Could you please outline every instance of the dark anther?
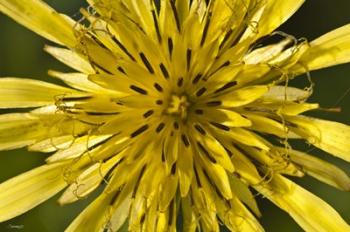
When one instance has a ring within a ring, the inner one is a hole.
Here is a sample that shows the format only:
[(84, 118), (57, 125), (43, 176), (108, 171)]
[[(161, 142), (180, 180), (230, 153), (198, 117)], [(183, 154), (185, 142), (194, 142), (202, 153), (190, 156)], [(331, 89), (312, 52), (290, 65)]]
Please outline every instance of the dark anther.
[(146, 124), (146, 125), (143, 126), (138, 129), (131, 134), (132, 139), (133, 138), (139, 135), (145, 131), (150, 127)]
[(202, 35), (202, 37), (200, 45), (203, 46), (206, 39), (207, 35), (211, 20), (211, 14), (212, 16), (211, 12), (209, 12), (207, 18), (206, 22)]
[(158, 133), (162, 131), (165, 126), (165, 124), (164, 123), (160, 123), (156, 129), (157, 134)]
[(160, 43), (162, 38), (161, 36), (159, 27), (158, 22), (155, 11), (153, 9), (152, 11), (152, 15), (154, 23), (154, 24), (156, 31), (158, 40)]
[(178, 80), (177, 85), (179, 87), (181, 87), (183, 84), (183, 79), (181, 76)]
[(173, 42), (171, 38), (169, 36), (168, 41), (168, 50), (170, 55), (170, 59), (171, 58), (173, 50)]
[(199, 125), (197, 124), (194, 126), (196, 130), (204, 136), (206, 135), (206, 134), (205, 130)]
[(185, 147), (189, 147), (190, 145), (188, 138), (185, 134), (182, 134), (181, 137), (182, 140), (185, 146)]
[(179, 32), (181, 31), (179, 18), (176, 7), (175, 2), (176, 1), (172, 0), (170, 2), (172, 11), (173, 11), (174, 16), (176, 23), (177, 28)]
[(119, 47), (131, 60), (136, 61), (135, 59), (131, 54), (121, 42), (114, 36), (113, 35), (112, 39)]
[(157, 83), (154, 84), (155, 89), (159, 92), (163, 92), (163, 88)]
[(199, 115), (203, 115), (204, 111), (201, 109), (197, 109), (196, 108), (195, 113)]
[(212, 102), (207, 102), (206, 105), (210, 107), (214, 107), (219, 106), (223, 103), (220, 101), (210, 101)]
[(147, 95), (147, 91), (137, 86), (131, 85), (130, 88), (131, 89), (141, 94), (146, 95)]
[(116, 69), (119, 69), (117, 70), (124, 74), (126, 74), (125, 70), (121, 67), (120, 66)]
[(207, 89), (204, 87), (203, 87), (197, 91), (196, 96), (199, 97), (203, 95), (206, 91)]
[(173, 125), (175, 127), (173, 128), (177, 130), (178, 128), (179, 130), (179, 126), (178, 122), (175, 121)]
[(150, 117), (154, 112), (153, 110), (150, 110), (148, 111), (142, 115), (144, 116), (142, 117), (146, 118)]
[(169, 78), (169, 74), (168, 71), (163, 63), (162, 62), (159, 66), (163, 75), (165, 79), (168, 79)]
[(187, 54), (186, 58), (187, 62), (187, 71), (191, 70), (190, 69), (191, 61), (192, 54), (192, 50), (191, 49), (187, 49)]
[(176, 164), (175, 162), (172, 166), (171, 170), (171, 174), (174, 175), (176, 174)]
[(230, 82), (229, 82), (220, 88), (215, 91), (215, 93), (218, 93), (230, 88), (233, 87), (237, 85), (237, 82), (236, 81), (232, 81)]
[(199, 142), (197, 142), (198, 147), (199, 147), (202, 152), (211, 162), (215, 164), (216, 162), (216, 161), (210, 154), (204, 146)]
[(230, 128), (222, 124), (214, 122), (210, 122), (210, 124), (222, 130), (229, 131), (230, 129)]
[(192, 84), (197, 84), (202, 77), (202, 74), (197, 74), (197, 76), (193, 79)]
[(148, 70), (151, 74), (154, 74), (154, 70), (152, 66), (145, 55), (141, 52), (140, 54), (139, 54), (144, 64)]
[(157, 100), (156, 103), (158, 105), (162, 105), (163, 103), (163, 101), (161, 100)]

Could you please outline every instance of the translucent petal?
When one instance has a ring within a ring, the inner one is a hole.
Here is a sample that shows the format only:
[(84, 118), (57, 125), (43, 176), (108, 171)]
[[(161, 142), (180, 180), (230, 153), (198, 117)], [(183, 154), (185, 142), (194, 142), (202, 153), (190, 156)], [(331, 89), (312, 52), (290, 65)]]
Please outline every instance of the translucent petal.
[(74, 69), (83, 73), (90, 74), (96, 73), (95, 72), (95, 71), (90, 64), (87, 59), (75, 52), (71, 50), (58, 47), (49, 46), (45, 46), (44, 50), (66, 65)]
[(20, 78), (12, 78), (0, 78), (0, 108), (22, 108), (43, 106), (47, 105), (54, 104), (56, 100), (60, 97), (74, 93), (77, 93), (77, 91), (52, 84), (36, 80)]
[(296, 65), (292, 67), (292, 71), (300, 73), (303, 73), (309, 70), (314, 70), (327, 67), (345, 63), (350, 62), (350, 24), (349, 24), (332, 31), (311, 42), (310, 47), (304, 54)]
[(257, 29), (253, 26), (249, 27), (246, 33), (248, 35), (252, 35), (257, 38), (264, 36), (272, 32), (282, 24), (298, 10), (305, 1), (306, 0), (286, 0), (282, 1), (274, 0), (268, 0), (263, 2), (261, 17), (257, 13), (257, 17), (252, 20), (257, 22)]
[(288, 121), (294, 124), (295, 126), (290, 127), (291, 130), (308, 140), (308, 142), (315, 146), (340, 158), (350, 162), (350, 127), (347, 125), (341, 123), (318, 119), (314, 118), (306, 117), (288, 117)]
[(318, 232), (341, 231), (347, 232), (350, 231), (350, 227), (332, 207), (316, 196), (289, 180), (281, 176), (276, 175), (270, 184), (274, 186), (271, 189), (260, 186), (255, 188), (265, 196), (278, 206), (290, 214), (297, 223), (307, 232)]
[(35, 207), (48, 199), (63, 189), (67, 184), (62, 174), (64, 163), (55, 163), (57, 164), (44, 165), (8, 180), (0, 185), (0, 221), (5, 221), (15, 217)]
[(112, 194), (103, 193), (96, 199), (81, 213), (75, 219), (64, 232), (85, 232), (87, 227), (92, 231), (98, 231), (106, 225), (108, 221), (110, 216), (108, 210), (110, 206), (110, 202), (114, 194)]
[(6, 14), (15, 20), (19, 23), (27, 27), (42, 36), (54, 42), (68, 46), (73, 47), (77, 44), (77, 40), (74, 34), (74, 30), (70, 22), (64, 17), (59, 14), (44, 2), (40, 0), (26, 0), (25, 4), (20, 0), (0, 0), (0, 11)]
[(330, 163), (308, 154), (300, 151), (282, 148), (278, 149), (290, 156), (291, 161), (301, 166), (303, 171), (304, 171), (309, 175), (319, 180), (342, 190), (350, 191), (350, 179), (346, 173), (336, 166)]

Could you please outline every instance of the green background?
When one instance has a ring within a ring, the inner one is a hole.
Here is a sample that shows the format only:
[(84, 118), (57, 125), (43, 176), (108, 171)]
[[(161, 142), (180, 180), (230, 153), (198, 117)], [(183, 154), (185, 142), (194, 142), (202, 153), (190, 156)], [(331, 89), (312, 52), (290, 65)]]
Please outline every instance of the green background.
[[(13, 76), (51, 80), (47, 73), (47, 69), (66, 70), (68, 69), (43, 51), (43, 46), (48, 42), (4, 16), (0, 14), (0, 76), (5, 77)], [(327, 32), (350, 22), (350, 0), (336, 0), (332, 1), (320, 0), (308, 0), (304, 5), (280, 30), (299, 37), (305, 37), (311, 40)], [(312, 73), (313, 80), (316, 84), (315, 92), (310, 101), (320, 102), (322, 107), (332, 107), (337, 106), (343, 108), (341, 113), (316, 112), (317, 116), (350, 124), (350, 94), (346, 94), (350, 89), (350, 64), (346, 64)], [(10, 231), (61, 232), (88, 203), (92, 197), (71, 205), (60, 207), (56, 202), (58, 195), (47, 202), (37, 207), (29, 212), (14, 219), (0, 224), (0, 231)], [(0, 152), (0, 182), (33, 168), (43, 163), (46, 155), (38, 153), (32, 153), (20, 148), (20, 150)], [(350, 224), (350, 193), (340, 191), (307, 177), (301, 180), (294, 180), (329, 202)], [(297, 232), (302, 230), (287, 214), (277, 208), (266, 200), (258, 197), (258, 202), (263, 214), (261, 221), (268, 232)], [(79, 18), (78, 9), (87, 4), (82, 0), (46, 0), (49, 4), (59, 11), (77, 19)], [(350, 175), (350, 165), (338, 159), (331, 157), (320, 151), (312, 151), (317, 155), (339, 165)], [(301, 78), (294, 82), (298, 85), (307, 85), (305, 78)], [(307, 147), (301, 148), (307, 150)]]

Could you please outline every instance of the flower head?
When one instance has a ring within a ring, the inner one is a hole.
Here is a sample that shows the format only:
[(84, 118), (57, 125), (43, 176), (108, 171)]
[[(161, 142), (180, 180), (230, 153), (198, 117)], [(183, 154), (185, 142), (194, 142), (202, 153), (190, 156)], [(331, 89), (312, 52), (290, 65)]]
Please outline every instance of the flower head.
[[(84, 18), (77, 22), (64, 15), (59, 14), (40, 0), (0, 0), (0, 11), (39, 34), (61, 46), (45, 46), (46, 51), (76, 71), (69, 73), (50, 71), (51, 75), (63, 81), (68, 88), (31, 79), (0, 78), (0, 108), (28, 108), (28, 112), (0, 115), (0, 150), (27, 147), (31, 150), (51, 153), (46, 164), (0, 184), (0, 221), (11, 219), (38, 205), (65, 188), (59, 200), (59, 204), (68, 204), (85, 197), (102, 185), (104, 190), (70, 225), (66, 231), (99, 231), (106, 228), (117, 232), (126, 222), (130, 231), (219, 231), (220, 222), (232, 231), (264, 231), (257, 218), (261, 215), (252, 191), (256, 191), (290, 214), (305, 231), (350, 231), (349, 227), (329, 205), (289, 179), (288, 176), (301, 177), (306, 174), (342, 190), (350, 190), (350, 181), (347, 175), (335, 166), (304, 152), (293, 149), (288, 141), (301, 140), (350, 162), (350, 128), (344, 124), (303, 116), (303, 112), (319, 109), (318, 104), (306, 102), (312, 89), (298, 89), (287, 85), (295, 77), (313, 70), (350, 61), (350, 25), (339, 28), (311, 42), (291, 36), (275, 30), (301, 6), (304, 0), (162, 0), (158, 1), (134, 0), (88, 0), (90, 8), (80, 10)], [(181, 216), (181, 228), (176, 225)]]

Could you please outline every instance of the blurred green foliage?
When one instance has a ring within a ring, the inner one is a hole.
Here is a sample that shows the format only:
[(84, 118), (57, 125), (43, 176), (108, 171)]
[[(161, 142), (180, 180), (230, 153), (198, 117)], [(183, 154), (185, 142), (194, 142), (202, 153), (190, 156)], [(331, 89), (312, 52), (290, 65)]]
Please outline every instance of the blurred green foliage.
[[(49, 42), (19, 25), (4, 15), (0, 15), (0, 76), (8, 76), (23, 77), (54, 81), (47, 74), (47, 70), (51, 69), (62, 70), (68, 69), (43, 51), (43, 46)], [(350, 22), (350, 0), (325, 1), (315, 0), (308, 0), (304, 5), (280, 30), (298, 37), (305, 37), (311, 40), (331, 30)], [(319, 71), (313, 72), (312, 77), (316, 85), (315, 92), (310, 101), (315, 102), (320, 102), (322, 107), (342, 107), (342, 113), (316, 112), (316, 116), (350, 124), (350, 94), (347, 94), (350, 89), (350, 64), (347, 64)], [(49, 201), (37, 207), (33, 210), (12, 220), (0, 224), (0, 231), (61, 232), (68, 225), (91, 200), (93, 196), (76, 204), (60, 207), (56, 202), (58, 195)], [(22, 149), (20, 150), (0, 152), (0, 182), (44, 163), (46, 155), (37, 153), (32, 153)], [(309, 178), (296, 181), (328, 202), (350, 223), (350, 194), (333, 188)], [(302, 230), (287, 214), (276, 207), (266, 200), (258, 196), (259, 205), (263, 213), (261, 221), (268, 232), (297, 232)], [(80, 7), (86, 6), (86, 2), (81, 0), (45, 0), (56, 9), (76, 19), (80, 17), (78, 11)], [(317, 155), (339, 165), (350, 175), (350, 165), (338, 159), (331, 157), (320, 151), (312, 151)], [(293, 83), (300, 86), (308, 85), (306, 78), (300, 78)], [(301, 148), (307, 150), (307, 146)]]

